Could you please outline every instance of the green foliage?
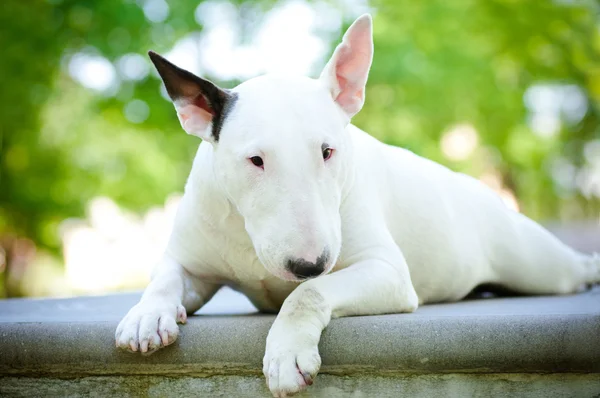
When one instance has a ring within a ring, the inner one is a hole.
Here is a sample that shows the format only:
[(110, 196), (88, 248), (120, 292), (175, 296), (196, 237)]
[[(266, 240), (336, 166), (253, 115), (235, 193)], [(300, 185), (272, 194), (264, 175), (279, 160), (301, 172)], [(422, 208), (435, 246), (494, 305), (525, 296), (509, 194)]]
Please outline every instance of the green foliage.
[[(582, 150), (585, 143), (600, 136), (599, 122), (600, 88), (600, 38), (596, 3), (591, 2), (489, 1), (460, 0), (451, 2), (439, 0), (423, 2), (393, 1), (377, 1), (373, 3), (379, 11), (375, 21), (375, 59), (369, 82), (365, 109), (357, 116), (355, 123), (387, 142), (404, 146), (453, 168), (477, 176), (491, 168), (500, 172), (506, 184), (516, 192), (524, 212), (535, 218), (554, 219), (560, 217), (562, 207), (581, 199), (573, 192), (561, 192), (550, 177), (551, 162), (560, 155), (579, 165), (583, 162)], [(564, 123), (559, 134), (553, 137), (539, 137), (527, 125), (527, 112), (523, 100), (526, 89), (536, 83), (576, 84), (585, 92), (590, 107), (582, 121), (574, 125)], [(471, 123), (479, 133), (480, 146), (473, 156), (459, 162), (452, 162), (444, 157), (439, 144), (443, 132), (455, 123)], [(597, 201), (577, 214), (565, 217), (598, 217)]]

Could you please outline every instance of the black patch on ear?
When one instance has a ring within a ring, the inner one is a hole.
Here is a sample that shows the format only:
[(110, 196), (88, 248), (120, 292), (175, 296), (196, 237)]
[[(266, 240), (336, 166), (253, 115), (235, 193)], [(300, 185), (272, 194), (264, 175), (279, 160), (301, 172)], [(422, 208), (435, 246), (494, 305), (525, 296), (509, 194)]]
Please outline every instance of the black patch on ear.
[(218, 142), (219, 137), (222, 126), (224, 121), (231, 111), (236, 103), (238, 99), (238, 94), (230, 91), (231, 90), (224, 90), (227, 96), (222, 106), (221, 112), (214, 117), (212, 123), (212, 134), (216, 142)]
[(199, 77), (188, 71), (178, 67), (153, 51), (149, 51), (148, 55), (156, 68), (164, 83), (168, 94), (172, 101), (183, 101), (189, 104), (193, 104), (206, 111), (212, 114), (212, 136), (217, 143), (224, 119), (230, 112), (237, 100), (238, 95), (226, 89), (222, 89), (208, 80)]

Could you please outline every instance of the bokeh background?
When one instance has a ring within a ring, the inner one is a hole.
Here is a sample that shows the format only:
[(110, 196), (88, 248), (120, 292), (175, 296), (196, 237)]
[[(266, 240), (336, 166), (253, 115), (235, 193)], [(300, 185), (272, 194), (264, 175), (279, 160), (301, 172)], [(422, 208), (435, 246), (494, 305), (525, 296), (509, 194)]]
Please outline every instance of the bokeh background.
[(147, 283), (149, 271), (165, 245), (176, 208), (199, 141), (181, 131), (174, 111), (145, 53), (151, 48), (179, 65), (227, 87), (268, 71), (318, 75), (346, 27), (360, 14), (370, 11), (374, 17), (375, 58), (368, 85), (366, 107), (353, 119), (355, 124), (383, 141), (403, 147), (478, 178), (498, 192), (510, 206), (548, 225), (575, 226), (580, 238), (600, 247), (600, 21), (598, 2), (589, 0), (372, 0), (333, 1), (64, 0), (2, 0), (0, 18), (0, 296), (66, 295), (138, 288)]

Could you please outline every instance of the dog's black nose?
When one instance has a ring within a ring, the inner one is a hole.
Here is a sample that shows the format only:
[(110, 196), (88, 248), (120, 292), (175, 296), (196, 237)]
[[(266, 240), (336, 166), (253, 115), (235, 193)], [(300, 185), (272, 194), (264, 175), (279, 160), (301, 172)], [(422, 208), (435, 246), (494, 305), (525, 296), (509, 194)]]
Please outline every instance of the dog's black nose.
[(315, 263), (307, 261), (303, 259), (299, 258), (289, 259), (287, 262), (287, 269), (293, 274), (297, 277), (303, 279), (307, 279), (321, 275), (324, 271), (326, 265), (329, 258), (329, 254), (327, 250), (324, 250), (323, 254), (319, 257)]

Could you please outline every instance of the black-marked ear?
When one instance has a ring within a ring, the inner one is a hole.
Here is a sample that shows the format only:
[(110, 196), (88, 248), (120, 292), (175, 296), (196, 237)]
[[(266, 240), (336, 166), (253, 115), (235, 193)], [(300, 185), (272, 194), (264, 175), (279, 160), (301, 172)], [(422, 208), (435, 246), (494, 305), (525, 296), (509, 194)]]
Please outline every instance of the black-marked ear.
[(179, 120), (183, 128), (188, 134), (195, 135), (209, 142), (217, 142), (224, 118), (237, 99), (237, 94), (221, 88), (209, 81), (201, 78), (188, 71), (181, 69), (153, 51), (148, 51), (149, 56), (165, 84), (166, 89), (175, 106)]

